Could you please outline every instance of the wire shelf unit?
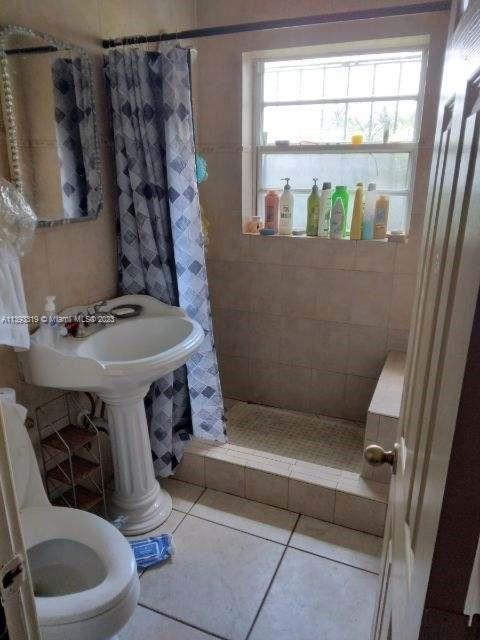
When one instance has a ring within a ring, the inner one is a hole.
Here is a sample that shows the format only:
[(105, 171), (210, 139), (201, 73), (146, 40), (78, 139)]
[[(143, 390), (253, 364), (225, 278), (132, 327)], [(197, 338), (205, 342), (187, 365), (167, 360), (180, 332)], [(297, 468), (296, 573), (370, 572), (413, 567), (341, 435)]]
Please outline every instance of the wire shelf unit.
[[(47, 494), (51, 503), (55, 506), (64, 506), (87, 510), (99, 510), (107, 518), (106, 499), (101, 447), (98, 427), (75, 393), (68, 393), (48, 401), (37, 407), (35, 420), (39, 446), (41, 454), (44, 478)], [(94, 401), (88, 396), (93, 406)]]

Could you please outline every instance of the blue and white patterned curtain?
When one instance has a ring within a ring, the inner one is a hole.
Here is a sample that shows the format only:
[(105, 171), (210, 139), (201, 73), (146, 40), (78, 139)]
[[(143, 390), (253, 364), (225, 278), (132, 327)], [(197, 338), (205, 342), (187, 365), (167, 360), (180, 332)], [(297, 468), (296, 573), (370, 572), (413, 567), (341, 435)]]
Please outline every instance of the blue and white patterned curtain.
[(195, 156), (190, 86), (189, 51), (179, 47), (174, 47), (158, 52), (147, 52), (139, 50), (113, 51), (106, 57), (105, 72), (110, 103), (118, 194), (118, 261), (120, 292), (149, 294), (164, 302), (182, 307), (190, 317), (198, 321), (205, 331), (205, 338), (198, 351), (185, 366), (153, 384), (146, 400), (147, 417), (149, 421), (152, 452), (156, 472), (163, 476), (169, 475), (181, 458), (186, 441), (192, 436), (225, 441), (225, 426), (216, 352), (214, 347), (197, 185), (195, 175)]

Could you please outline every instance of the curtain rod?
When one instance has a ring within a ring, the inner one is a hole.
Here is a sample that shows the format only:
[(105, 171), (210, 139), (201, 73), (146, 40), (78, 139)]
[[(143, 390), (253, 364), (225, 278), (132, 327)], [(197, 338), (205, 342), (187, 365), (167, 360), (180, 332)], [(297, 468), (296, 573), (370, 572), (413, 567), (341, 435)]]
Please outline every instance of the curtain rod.
[(102, 40), (103, 48), (110, 48), (125, 45), (131, 45), (185, 39), (190, 39), (247, 32), (317, 25), (327, 23), (342, 22), (400, 16), (416, 14), (449, 11), (451, 6), (450, 0), (369, 9), (293, 18), (288, 18), (201, 28), (169, 33), (150, 35), (136, 35)]

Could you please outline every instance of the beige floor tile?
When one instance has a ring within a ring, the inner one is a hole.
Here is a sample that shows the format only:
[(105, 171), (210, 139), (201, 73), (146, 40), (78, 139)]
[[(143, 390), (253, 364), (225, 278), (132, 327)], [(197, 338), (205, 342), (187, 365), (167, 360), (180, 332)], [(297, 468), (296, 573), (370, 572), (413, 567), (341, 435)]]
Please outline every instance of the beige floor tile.
[(329, 487), (321, 486), (311, 483), (306, 476), (304, 481), (292, 478), (289, 479), (289, 498), (288, 507), (291, 511), (308, 515), (329, 521), (333, 521), (335, 498), (335, 486)]
[(283, 508), (287, 508), (288, 504), (288, 484), (289, 466), (286, 467), (287, 471), (281, 475), (275, 473), (275, 465), (267, 466), (266, 464), (263, 469), (258, 469), (246, 468), (245, 473), (245, 496), (251, 500)]
[(286, 544), (297, 519), (297, 514), (281, 509), (250, 500), (207, 489), (205, 493), (194, 506), (190, 513), (196, 516), (280, 543)]
[(200, 486), (205, 486), (205, 477), (204, 456), (192, 451), (191, 453), (186, 451), (183, 455), (181, 462), (176, 468), (174, 473), (175, 475), (175, 479), (191, 483)]
[(187, 513), (203, 492), (203, 488), (197, 485), (191, 484), (171, 478), (166, 478), (161, 481), (162, 487), (171, 495), (174, 509), (182, 512)]
[(344, 476), (342, 475), (337, 486), (337, 490), (342, 492), (349, 493), (366, 498), (386, 502), (388, 498), (388, 488), (384, 483), (380, 483), (373, 480), (366, 479), (360, 476), (352, 477)]
[(362, 640), (368, 640), (373, 612), (378, 578), (376, 575), (323, 558), (293, 549), (288, 548), (250, 637), (251, 640)]
[(386, 511), (386, 505), (385, 503), (357, 496), (347, 493), (337, 491), (335, 502), (335, 511), (333, 520), (336, 524), (368, 533), (379, 536), (383, 536), (385, 523)]
[(183, 519), (185, 515), (183, 512), (172, 510), (171, 514), (163, 524), (152, 531), (142, 534), (135, 536), (128, 536), (127, 539), (130, 540), (135, 540), (147, 538), (166, 533), (171, 534), (175, 531)]
[(382, 543), (382, 539), (379, 537), (345, 528), (331, 523), (305, 516), (301, 516), (290, 542), (289, 546), (372, 572), (378, 572)]
[(205, 472), (206, 486), (212, 489), (243, 497), (245, 494), (245, 469), (240, 458), (236, 461), (232, 459), (232, 461), (228, 461), (210, 458), (205, 458)]
[(140, 606), (138, 606), (133, 617), (118, 636), (119, 640), (208, 640), (214, 636), (202, 632), (155, 612)]
[(282, 545), (187, 515), (175, 535), (176, 554), (172, 562), (147, 572), (142, 576), (140, 602), (175, 618), (231, 640), (244, 640), (273, 576), (284, 549)]

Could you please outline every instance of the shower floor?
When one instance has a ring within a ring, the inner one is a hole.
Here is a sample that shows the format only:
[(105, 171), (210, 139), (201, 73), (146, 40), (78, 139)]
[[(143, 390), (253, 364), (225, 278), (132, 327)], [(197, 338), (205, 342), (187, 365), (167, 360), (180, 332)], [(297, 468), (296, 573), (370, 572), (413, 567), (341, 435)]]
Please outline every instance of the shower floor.
[(229, 401), (227, 413), (227, 431), (229, 442), (235, 445), (266, 452), (311, 463), (349, 471), (355, 473), (360, 473), (362, 465), (364, 430), (363, 424), (346, 420), (279, 409), (262, 405), (233, 401)]

